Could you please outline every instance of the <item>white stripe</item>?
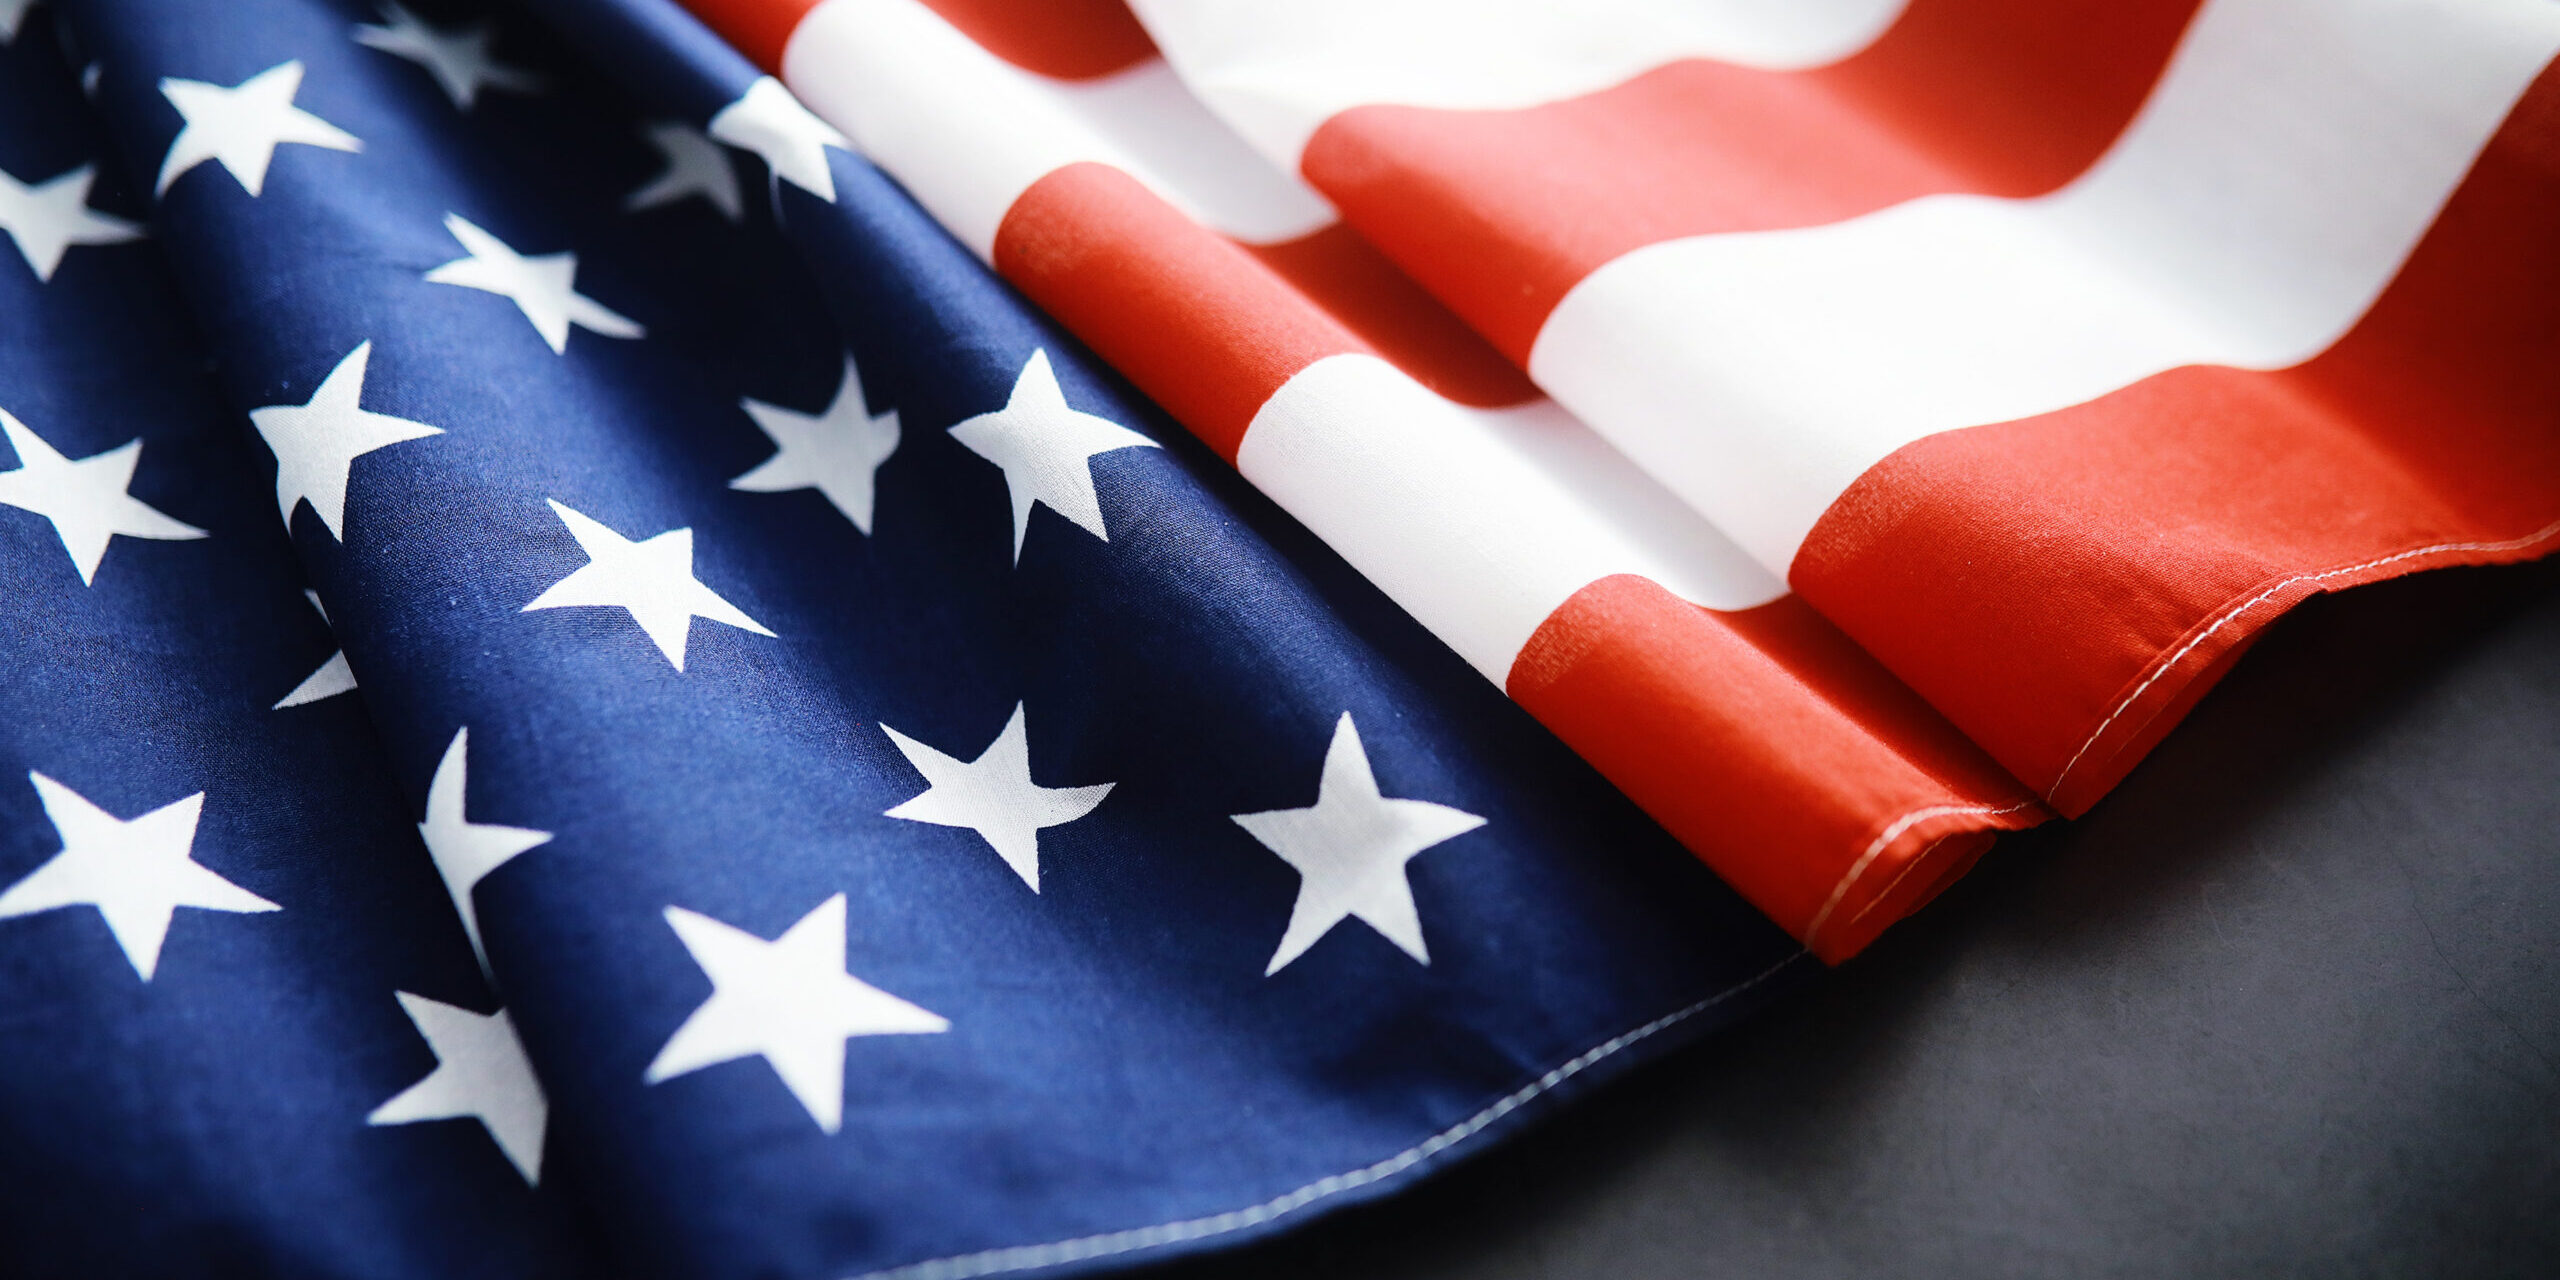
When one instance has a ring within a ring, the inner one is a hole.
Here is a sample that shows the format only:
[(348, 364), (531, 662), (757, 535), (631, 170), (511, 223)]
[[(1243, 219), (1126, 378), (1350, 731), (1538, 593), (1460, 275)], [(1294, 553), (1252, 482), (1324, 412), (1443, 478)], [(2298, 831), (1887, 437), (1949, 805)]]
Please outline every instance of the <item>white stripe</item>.
[[(1259, 409), (1239, 453), (1238, 468), (1499, 686), (1529, 635), (1572, 594), (1606, 575), (1640, 573), (1692, 602), (1731, 610), (1782, 596), (1784, 588), (1678, 500), (1550, 401), (1493, 411), (1455, 405), (1376, 357), (1343, 355), (1319, 361), (1298, 373)], [(1031, 182), (1065, 164), (1092, 159), (1129, 171), (1195, 217), (1240, 239), (1286, 239), (1330, 222), (1331, 210), (1216, 124), (1158, 60), (1098, 82), (1061, 82), (1032, 75), (991, 56), (914, 0), (826, 0), (799, 25), (784, 54), (784, 80), (818, 114), (850, 137), (983, 259), (1010, 205)]]
[(1540, 624), (1575, 592), (1600, 578), (1625, 573), (1645, 575), (1692, 602), (1728, 611), (1766, 603), (1786, 590), (1691, 511), (1551, 401), (1493, 411), (1448, 402), (1375, 356), (1339, 355), (1309, 365), (1273, 394), (1253, 419), (1236, 459), (1239, 470), (1498, 686), (1504, 686), (1514, 658)]
[(1133, 7), (1168, 58), (1212, 108), (1285, 168), (1295, 173), (1306, 141), (1325, 120), (1350, 107), (1377, 102), (1462, 110), (1515, 108), (1587, 94), (1675, 60), (1703, 58), (1774, 70), (1801, 69), (1840, 60), (1871, 44), (1899, 15), (1907, 0), (1429, 0), (1133, 0)]
[(916, 0), (826, 0), (801, 20), (783, 54), (783, 80), (813, 111), (847, 135), (980, 257), (988, 259), (999, 223), (1023, 190), (1051, 171), (1079, 161), (1096, 161), (1122, 169), (1202, 223), (1242, 240), (1260, 243), (1292, 239), (1332, 223), (1332, 208), (1295, 178), (1273, 168), (1195, 100), (1159, 58), (1095, 81), (1056, 80), (1029, 73), (989, 53)]
[(2560, 5), (2544, 0), (2214, 0), (2198, 17), (2161, 83), (2124, 138), (2083, 178), (2043, 199), (1933, 196), (1829, 227), (1687, 238), (1638, 249), (1587, 276), (1551, 314), (1531, 354), (1534, 379), (1781, 575), (1818, 517), (1855, 478), (1897, 448), (1938, 431), (2050, 413), (2182, 365), (2284, 368), (2316, 355), (2346, 333), (2386, 286), (2517, 98), (2560, 46)]

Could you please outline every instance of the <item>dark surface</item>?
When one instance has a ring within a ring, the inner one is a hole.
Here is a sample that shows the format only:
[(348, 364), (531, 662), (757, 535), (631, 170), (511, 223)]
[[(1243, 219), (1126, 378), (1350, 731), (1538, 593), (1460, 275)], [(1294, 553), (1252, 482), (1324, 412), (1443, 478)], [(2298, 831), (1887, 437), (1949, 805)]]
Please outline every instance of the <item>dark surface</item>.
[(1149, 1280), (1324, 1276), (1439, 1278), (1797, 1276), (2560, 1276), (2560, 593), (2551, 567), (2444, 574), (2317, 601), (2279, 627), (2122, 788), (2085, 819), (2010, 839), (1948, 895), (1794, 1004), (1643, 1071), (1401, 1198), (1347, 1212), (1260, 1247), (1141, 1273)]

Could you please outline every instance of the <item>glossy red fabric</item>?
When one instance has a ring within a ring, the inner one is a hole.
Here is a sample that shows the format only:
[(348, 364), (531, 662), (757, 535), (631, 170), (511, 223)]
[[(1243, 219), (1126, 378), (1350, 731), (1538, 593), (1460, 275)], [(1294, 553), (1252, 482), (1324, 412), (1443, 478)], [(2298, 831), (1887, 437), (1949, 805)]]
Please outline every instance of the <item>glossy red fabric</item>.
[[(1154, 46), (1121, 0), (1044, 0), (1036, 4), (1013, 0), (922, 0), (926, 5), (991, 52), (1040, 75), (1072, 80), (1105, 76), (1156, 55)], [(687, 7), (765, 71), (778, 74), (790, 35), (820, 0), (687, 0)]]
[(1084, 162), (1051, 172), (1019, 196), (997, 233), (995, 267), (1231, 462), (1254, 415), (1281, 384), (1322, 357), (1350, 353), (1382, 356), (1431, 389), (1465, 404), (1496, 405), (1523, 402), (1536, 394), (1526, 377), (1359, 239), (1338, 226), (1276, 246), (1244, 246), (1199, 226), (1129, 176), (1109, 166)]
[(799, 23), (820, 0), (686, 0), (686, 7), (761, 68), (772, 74), (778, 72), (785, 47)]
[(1720, 613), (1688, 604), (1643, 577), (1623, 576), (1596, 581), (1555, 613), (1523, 650), (1508, 680), (1508, 692), (1754, 902), (1825, 960), (1846, 959), (1919, 904), (1987, 847), (1993, 830), (2023, 828), (2049, 816), (2032, 796), (1838, 630), (1794, 596), (1746, 611)]
[(2025, 0), (1919, 0), (1870, 48), (1828, 68), (1778, 73), (1704, 61), (1674, 62), (1594, 94), (1507, 112), (1363, 106), (1338, 114), (1316, 131), (1302, 158), (1302, 172), (1367, 237), (1523, 366), (1546, 316), (1571, 287), (1602, 264), (1645, 245), (1691, 235), (1813, 225), (1841, 220), (1926, 194), (1952, 192), (2021, 197), (2047, 192), (2081, 173), (2128, 124), (2168, 57), (2198, 0), (2152, 0), (2104, 7)]
[[(1640, 576), (1602, 577), (1555, 610), (1514, 659), (1505, 689), (1820, 957), (1846, 959), (1961, 873), (1999, 831), (2086, 809), (2130, 769), (2277, 615), (2306, 595), (2430, 567), (2539, 555), (2560, 533), (2560, 97), (2548, 72), (2507, 122), (2383, 298), (2339, 344), (2293, 370), (2177, 369), (2040, 418), (1947, 431), (1896, 451), (1833, 502), (1792, 565), (1793, 597), (1734, 613), (1699, 609)], [(991, 253), (995, 267), (1230, 461), (1272, 396), (1316, 361), (1347, 353), (1380, 355), (1444, 398), (1479, 407), (1522, 403), (1537, 394), (1519, 371), (1557, 300), (1593, 270), (1635, 248), (1675, 237), (1832, 223), (1933, 193), (2039, 196), (2083, 174), (2136, 118), (2199, 0), (2060, 7), (2023, 0), (1917, 0), (1873, 46), (1832, 66), (1788, 74), (1678, 61), (1585, 96), (1509, 112), (1355, 106), (1317, 129), (1300, 169), (1348, 221), (1278, 245), (1247, 246), (1205, 229), (1117, 168), (1068, 163), (1030, 184), (1005, 213)], [(1016, 67), (1064, 81), (1137, 66), (1154, 48), (1124, 11), (927, 0), (955, 26)], [(769, 67), (807, 0), (689, 0)]]
[(1944, 433), (1903, 448), (1860, 478), (1830, 509), (1798, 555), (1791, 584), (2063, 812), (2077, 815), (2108, 791), (2211, 682), (2225, 657), (2303, 597), (2433, 567), (2515, 561), (2547, 552), (2560, 535), (2560, 248), (2560, 72), (2546, 70), (2505, 123), (2382, 299), (2342, 341), (2306, 364), (2273, 373), (2202, 367), (2173, 370), (2087, 404), (2031, 419)]

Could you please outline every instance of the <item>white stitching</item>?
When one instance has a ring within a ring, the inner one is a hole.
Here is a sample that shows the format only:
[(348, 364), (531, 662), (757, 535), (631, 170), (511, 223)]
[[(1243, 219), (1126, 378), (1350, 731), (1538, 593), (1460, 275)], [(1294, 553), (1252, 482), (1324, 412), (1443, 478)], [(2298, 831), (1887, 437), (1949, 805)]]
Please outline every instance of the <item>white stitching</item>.
[(853, 1280), (954, 1280), (1043, 1267), (1224, 1234), (1264, 1223), (1317, 1201), (1391, 1177), (1449, 1149), (1593, 1065), (1761, 983), (1806, 956), (1800, 950), (1740, 983), (1612, 1038), (1567, 1061), (1467, 1119), (1402, 1152), (1362, 1168), (1324, 1178), (1260, 1204), (1215, 1215), (1037, 1245), (1011, 1247), (925, 1261), (864, 1274)]
[(1853, 883), (1862, 876), (1874, 860), (1895, 840), (1916, 823), (1933, 817), (1966, 814), (1989, 816), (2001, 816), (2034, 807), (2039, 802), (2028, 800), (2004, 807), (1949, 805), (1927, 807), (1904, 814), (1877, 836), (1844, 875), (1808, 924), (1802, 937), (1809, 946)]
[[(2455, 551), (2498, 551), (2525, 548), (2560, 533), (2560, 520), (2531, 534), (2502, 541), (2445, 543), (2401, 552), (2357, 564), (2285, 578), (2226, 611), (2221, 618), (2174, 653), (2124, 699), (2094, 731), (2057, 776), (2045, 794), (2057, 794), (2074, 768), (2119, 717), (2191, 652), (2234, 619), (2289, 586), (2306, 581), (2319, 581), (2376, 568), (2409, 559)], [(1888, 845), (1916, 823), (1932, 817), (1959, 814), (2004, 815), (2032, 806), (2030, 802), (1996, 809), (1982, 806), (1936, 806), (1908, 812), (1885, 829), (1851, 866), (1806, 927), (1803, 937), (1810, 946), (1847, 892)]]
[(2531, 534), (2508, 540), (2443, 543), (2405, 551), (2356, 564), (2314, 573), (2298, 574), (2281, 580), (2226, 611), (2222, 616), (2159, 665), (2095, 729), (2046, 790), (2047, 796), (2057, 795), (2074, 769), (2117, 719), (2196, 648), (2236, 618), (2289, 586), (2361, 572), (2409, 559), (2455, 551), (2499, 551), (2521, 549), (2560, 534), (2560, 521), (2556, 521)]
[(1851, 917), (1849, 923), (1854, 925), (1890, 898), (1896, 888), (1913, 872), (1925, 864), (1936, 849), (1955, 837), (1960, 832), (1949, 832), (1928, 844), (1906, 861), (1901, 871), (1882, 888), (1869, 897), (1865, 904)]
[[(924, 1261), (863, 1274), (852, 1280), (959, 1280), (1095, 1258), (1234, 1232), (1267, 1222), (1322, 1200), (1396, 1175), (1464, 1141), (1591, 1066), (1765, 981), (1809, 953), (1800, 951), (1743, 982), (1594, 1046), (1469, 1118), (1404, 1151), (1360, 1169), (1327, 1177), (1253, 1206), (1209, 1216), (1031, 1246), (1018, 1246)], [(2054, 791), (2113, 722), (2186, 655), (2237, 616), (2290, 585), (2354, 573), (2411, 558), (2457, 550), (2505, 550), (2528, 546), (2560, 533), (2560, 520), (2529, 536), (2497, 542), (2448, 543), (2403, 552), (2361, 564), (2285, 579), (2237, 606), (2168, 659), (2102, 722), (2053, 782)], [(1880, 834), (1849, 869), (1807, 927), (1805, 937), (1810, 943), (1847, 891), (1887, 846), (1913, 825), (1932, 817), (1965, 814), (1999, 817), (2035, 806), (2028, 801), (2008, 806), (1934, 806), (1905, 813)]]

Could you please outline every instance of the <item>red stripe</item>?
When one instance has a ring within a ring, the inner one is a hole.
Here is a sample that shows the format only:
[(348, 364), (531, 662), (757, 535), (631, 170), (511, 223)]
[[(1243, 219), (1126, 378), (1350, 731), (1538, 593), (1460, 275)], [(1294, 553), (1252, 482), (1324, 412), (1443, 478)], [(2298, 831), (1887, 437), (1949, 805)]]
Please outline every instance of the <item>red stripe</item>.
[(1487, 408), (1526, 403), (1542, 395), (1528, 377), (1348, 226), (1337, 223), (1298, 239), (1277, 244), (1244, 246), (1254, 257), (1292, 286), (1299, 296), (1357, 334), (1378, 353), (1437, 394), (1460, 403)]
[(784, 50), (801, 20), (818, 4), (820, 0), (683, 0), (684, 6), (766, 72), (778, 75)]
[(1907, 446), (1862, 476), (1822, 518), (1793, 564), (1793, 585), (1997, 757), (2069, 813), (2084, 811), (2181, 717), (2238, 648), (2301, 597), (2438, 565), (2526, 559), (2554, 545), (2526, 540), (2560, 518), (2560, 162), (2560, 74), (2548, 69), (2527, 93), (2375, 308), (2329, 352), (2285, 372), (2179, 368), (2081, 406), (2021, 421), (1944, 433)]
[[(928, 7), (989, 51), (1027, 71), (1055, 79), (1090, 79), (1111, 75), (1158, 55), (1155, 46), (1121, 0), (1047, 0), (1031, 5), (1012, 0), (920, 0)], [(794, 30), (820, 0), (681, 0), (684, 5), (765, 71), (779, 75), (783, 53)]]
[(1248, 248), (1201, 227), (1119, 169), (1082, 162), (1049, 173), (1018, 197), (998, 229), (992, 258), (999, 271), (1231, 462), (1254, 415), (1281, 384), (1318, 359), (1349, 352), (1382, 356), (1445, 397), (1482, 405), (1515, 403), (1535, 397), (1525, 377), (1346, 229), (1332, 228), (1284, 245)]
[[(2047, 816), (2024, 789), (1798, 597), (1786, 597), (1757, 609), (1722, 614), (1687, 604), (1644, 577), (1620, 576), (1591, 584), (1554, 613), (1525, 646), (1508, 680), (1508, 692), (1761, 909), (1829, 962), (1845, 959), (1930, 896), (1986, 847), (1992, 830), (2025, 827)], [(1893, 828), (1906, 814), (1948, 812)]]
[(1540, 326), (1566, 291), (1599, 266), (1643, 245), (1691, 235), (1827, 224), (1935, 192), (2028, 196), (2048, 192), (2086, 170), (2132, 119), (2200, 0), (2071, 5), (2042, 0), (1916, 0), (1900, 21), (1864, 52), (1829, 67), (1788, 74), (1701, 61), (1677, 62), (1589, 96), (1515, 111), (1459, 111), (1390, 106), (1354, 107), (1322, 125), (1303, 154), (1302, 170), (1352, 224), (1523, 365)]
[(921, 0), (927, 6), (988, 51), (1026, 71), (1056, 79), (1078, 80), (1105, 77), (1157, 56), (1155, 45), (1121, 0)]

